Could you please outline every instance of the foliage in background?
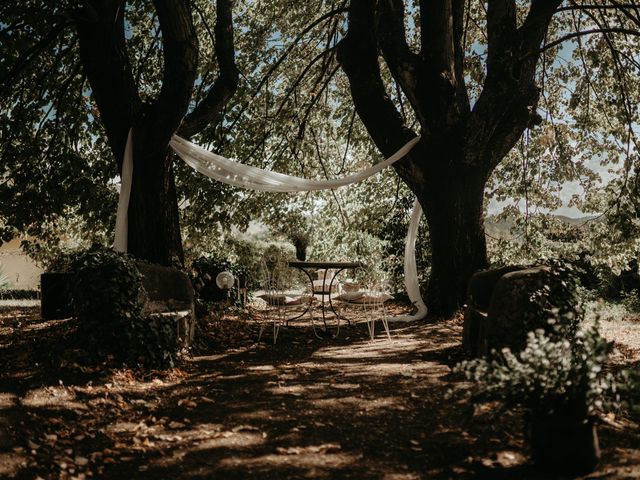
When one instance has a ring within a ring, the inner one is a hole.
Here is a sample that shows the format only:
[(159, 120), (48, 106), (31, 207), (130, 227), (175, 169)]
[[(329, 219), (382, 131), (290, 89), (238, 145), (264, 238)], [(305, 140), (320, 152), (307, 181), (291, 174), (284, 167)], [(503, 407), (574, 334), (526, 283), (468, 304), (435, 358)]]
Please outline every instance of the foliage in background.
[[(635, 56), (639, 37), (615, 32), (577, 37), (545, 51), (537, 75), (543, 93), (538, 110), (544, 122), (539, 128), (528, 130), (510, 156), (496, 168), (486, 192), (487, 203), (499, 204), (504, 220), (517, 222), (516, 241), (488, 242), (495, 263), (523, 263), (586, 247), (592, 259), (619, 272), (638, 251), (638, 158), (635, 149), (640, 93)], [(60, 13), (66, 2), (4, 2), (0, 8), (0, 29), (5, 56), (0, 60), (0, 78), (9, 81), (0, 93), (0, 176), (8, 180), (0, 184), (0, 228), (4, 241), (18, 234), (31, 234), (29, 253), (44, 264), (57, 254), (61, 240), (85, 248), (92, 241), (106, 243), (113, 226), (117, 195), (117, 177), (97, 110), (79, 62), (79, 47), (66, 16)], [(380, 158), (352, 105), (345, 76), (336, 64), (336, 46), (344, 34), (345, 12), (332, 2), (305, 3), (289, 0), (239, 1), (234, 4), (237, 64), (243, 75), (233, 104), (224, 111), (222, 121), (214, 123), (193, 140), (207, 148), (242, 162), (309, 178), (332, 178), (355, 171)], [(236, 225), (242, 232), (252, 220), (262, 221), (281, 234), (296, 216), (310, 218), (316, 258), (354, 259), (375, 258), (375, 263), (390, 262), (393, 281), (399, 283), (401, 228), (381, 232), (380, 219), (395, 221), (394, 200), (411, 201), (411, 197), (392, 172), (344, 191), (294, 195), (249, 192), (211, 181), (179, 161), (175, 163), (185, 244), (199, 247), (196, 257), (212, 250), (203, 245), (219, 246)], [(127, 45), (144, 102), (153, 99), (161, 82), (162, 52), (151, 7), (144, 2), (127, 2)], [(469, 2), (465, 66), (471, 100), (476, 101), (486, 74), (485, 12), (480, 3)], [(573, 8), (556, 14), (549, 31), (549, 40), (598, 24), (634, 27), (623, 9), (603, 8), (586, 13)], [(561, 197), (588, 213), (605, 213), (605, 222), (589, 222), (577, 243), (553, 241), (553, 222), (541, 218), (562, 204)], [(215, 16), (215, 2), (197, 0), (195, 20), (202, 58), (212, 58), (213, 43), (208, 31)], [(416, 119), (389, 72), (382, 69), (389, 94), (409, 126)], [(417, 9), (407, 1), (408, 42), (418, 46)], [(199, 78), (210, 78), (217, 66), (211, 62), (200, 62)], [(202, 100), (205, 90), (194, 92), (194, 106)], [(380, 237), (391, 245), (378, 245)], [(425, 276), (428, 262), (419, 271)], [(426, 257), (425, 246), (417, 250)], [(529, 2), (516, 2), (524, 9)]]
[(4, 290), (9, 288), (10, 284), (9, 278), (7, 274), (5, 273), (4, 269), (1, 264), (0, 267), (0, 290)]
[(640, 368), (632, 369), (625, 372), (626, 381), (622, 387), (621, 395), (635, 419), (640, 420)]
[(39, 290), (17, 289), (0, 289), (0, 300), (37, 300), (39, 297)]
[(90, 250), (77, 253), (69, 265), (69, 270), (73, 275), (71, 287), (74, 313), (78, 321), (77, 341), (82, 349), (86, 351), (89, 361), (96, 363), (112, 356), (116, 361), (131, 365), (142, 364), (153, 366), (172, 365), (178, 350), (178, 342), (174, 319), (158, 316), (148, 316), (143, 313), (141, 301), (144, 295), (140, 273), (130, 256), (94, 245)]

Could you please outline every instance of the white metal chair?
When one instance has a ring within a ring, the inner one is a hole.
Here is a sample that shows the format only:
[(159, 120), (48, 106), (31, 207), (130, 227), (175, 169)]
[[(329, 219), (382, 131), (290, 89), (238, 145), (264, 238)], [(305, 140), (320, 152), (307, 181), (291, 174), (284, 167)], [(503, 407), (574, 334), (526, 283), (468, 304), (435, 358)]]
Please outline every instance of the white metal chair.
[(290, 288), (291, 276), (286, 263), (278, 259), (263, 259), (261, 266), (261, 286), (264, 293), (258, 296), (267, 304), (260, 310), (261, 318), (261, 324), (258, 339), (259, 342), (265, 329), (270, 322), (273, 328), (273, 341), (275, 345), (281, 327), (285, 325), (290, 318), (293, 312), (301, 312), (299, 316), (303, 316), (308, 312), (310, 316), (312, 326), (315, 336), (320, 338), (315, 329), (313, 314), (313, 297), (293, 293)]
[(374, 282), (369, 287), (349, 292), (343, 292), (336, 298), (338, 301), (339, 313), (342, 314), (343, 309), (360, 309), (364, 314), (371, 341), (375, 336), (375, 321), (380, 319), (389, 341), (391, 337), (387, 317), (387, 313), (385, 303), (393, 297), (387, 293), (388, 290), (385, 284), (380, 282)]

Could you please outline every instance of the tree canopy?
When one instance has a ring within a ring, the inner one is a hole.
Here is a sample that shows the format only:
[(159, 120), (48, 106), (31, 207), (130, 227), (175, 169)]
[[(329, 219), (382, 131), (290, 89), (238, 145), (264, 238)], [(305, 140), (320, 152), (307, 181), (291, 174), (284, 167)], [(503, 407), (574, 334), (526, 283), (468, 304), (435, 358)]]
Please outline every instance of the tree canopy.
[[(578, 256), (580, 248), (620, 269), (638, 250), (638, 165), (636, 143), (640, 7), (633, 1), (447, 1), (437, 6), (417, 1), (331, 1), (299, 2), (283, 0), (236, 1), (226, 17), (219, 12), (227, 2), (195, 0), (188, 7), (199, 61), (194, 64), (192, 87), (174, 129), (212, 150), (246, 163), (306, 177), (333, 177), (358, 169), (363, 162), (378, 159), (415, 133), (429, 139), (414, 156), (397, 168), (403, 183), (390, 171), (373, 181), (347, 190), (295, 196), (245, 192), (203, 178), (180, 162), (173, 163), (182, 234), (187, 249), (212, 248), (234, 226), (244, 229), (254, 219), (285, 231), (301, 224), (327, 235), (318, 235), (318, 252), (339, 251), (324, 245), (356, 241), (364, 231), (380, 239), (388, 218), (407, 214), (407, 199), (452, 183), (471, 156), (488, 155), (484, 164), (475, 226), (487, 212), (515, 222), (512, 259), (531, 259), (557, 250), (542, 219), (564, 203), (601, 218), (581, 228), (581, 244), (568, 253)], [(170, 77), (185, 67), (167, 64), (167, 8), (185, 9), (182, 1), (103, 1), (90, 3), (32, 1), (0, 5), (0, 105), (1, 225), (3, 240), (20, 233), (50, 242), (75, 229), (81, 239), (108, 242), (113, 228), (120, 160), (116, 154), (132, 121), (125, 122), (114, 138), (105, 127), (108, 115), (91, 85), (91, 57), (105, 71), (116, 67), (115, 61), (82, 50), (82, 23), (95, 14), (104, 21), (112, 11), (116, 18), (134, 96), (114, 111), (123, 115), (132, 107), (153, 116), (153, 103), (167, 96), (166, 86), (189, 79)], [(457, 203), (443, 193), (442, 200), (420, 198), (426, 207), (433, 252), (435, 231), (457, 214), (437, 206)], [(211, 94), (226, 72), (238, 72), (237, 90), (222, 99)], [(481, 240), (468, 269), (483, 267), (484, 229), (476, 230)], [(505, 241), (488, 238), (490, 260), (498, 260)], [(499, 108), (518, 98), (525, 103), (502, 118)], [(511, 132), (498, 138), (489, 125)], [(174, 60), (179, 64), (191, 54), (182, 50)], [(374, 123), (366, 111), (381, 106)], [(223, 40), (232, 21), (232, 44)], [(468, 275), (463, 271), (446, 289)]]

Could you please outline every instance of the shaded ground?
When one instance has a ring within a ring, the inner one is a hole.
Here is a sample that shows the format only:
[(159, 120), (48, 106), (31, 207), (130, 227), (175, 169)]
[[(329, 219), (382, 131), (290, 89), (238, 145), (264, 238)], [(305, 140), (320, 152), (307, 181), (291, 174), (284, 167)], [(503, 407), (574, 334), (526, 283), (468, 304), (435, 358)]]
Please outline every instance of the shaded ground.
[[(214, 326), (225, 342), (208, 341), (209, 354), (187, 359), (178, 369), (144, 374), (125, 369), (87, 368), (72, 363), (73, 352), (64, 351), (64, 341), (71, 333), (70, 321), (40, 321), (37, 309), (0, 309), (0, 478), (219, 479), (332, 478), (402, 480), (425, 478), (499, 478), (528, 479), (553, 477), (536, 473), (527, 462), (521, 414), (501, 411), (494, 405), (469, 405), (460, 393), (468, 386), (449, 373), (451, 368), (460, 358), (461, 324), (456, 319), (436, 324), (394, 325), (390, 342), (381, 335), (369, 343), (364, 324), (343, 329), (339, 339), (316, 339), (308, 326), (282, 330), (277, 345), (255, 343), (256, 326), (232, 320)], [(590, 478), (640, 478), (639, 427), (628, 419), (607, 416), (599, 428), (604, 462)], [(640, 338), (640, 323), (630, 322), (615, 358), (617, 362), (638, 364), (640, 353), (633, 338)], [(231, 340), (233, 348), (215, 347)]]

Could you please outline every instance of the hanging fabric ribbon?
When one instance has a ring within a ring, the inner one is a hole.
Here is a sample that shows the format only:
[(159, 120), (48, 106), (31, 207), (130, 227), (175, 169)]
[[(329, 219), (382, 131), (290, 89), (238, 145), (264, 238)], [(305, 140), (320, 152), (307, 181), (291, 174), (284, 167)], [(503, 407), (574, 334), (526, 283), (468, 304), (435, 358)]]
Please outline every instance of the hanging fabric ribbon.
[[(239, 163), (211, 152), (174, 134), (169, 144), (184, 161), (198, 172), (218, 181), (238, 187), (270, 192), (296, 192), (332, 189), (364, 180), (395, 163), (406, 155), (420, 141), (420, 136), (415, 137), (387, 159), (357, 173), (336, 179), (312, 180), (278, 173)], [(426, 316), (427, 309), (421, 297), (418, 279), (415, 255), (415, 246), (418, 228), (422, 210), (417, 199), (414, 204), (405, 244), (405, 258), (404, 262), (405, 286), (410, 300), (417, 309), (416, 314), (393, 317), (388, 320), (394, 321), (408, 321), (421, 319)], [(132, 135), (131, 130), (128, 136), (122, 171), (122, 179), (116, 224), (114, 250), (127, 252), (128, 221), (127, 214), (130, 195), (133, 166)]]
[(424, 318), (427, 314), (427, 308), (422, 298), (420, 290), (417, 267), (415, 251), (419, 223), (423, 212), (419, 201), (415, 199), (409, 225), (405, 242), (404, 259), (404, 281), (406, 291), (411, 302), (417, 309), (416, 313), (409, 315), (403, 315), (390, 318), (391, 321), (410, 321)]
[(170, 145), (183, 160), (198, 172), (218, 181), (239, 187), (270, 192), (295, 192), (319, 190), (336, 188), (364, 180), (393, 164), (405, 156), (419, 141), (421, 137), (415, 137), (387, 159), (360, 172), (337, 179), (313, 180), (278, 173), (239, 163), (211, 152), (193, 143), (174, 135), (171, 141)]
[(126, 252), (128, 248), (128, 209), (132, 182), (133, 164), (132, 128), (128, 133), (123, 160), (121, 179), (121, 184), (117, 212), (115, 230), (114, 250), (122, 252)]

